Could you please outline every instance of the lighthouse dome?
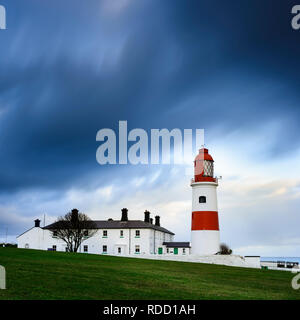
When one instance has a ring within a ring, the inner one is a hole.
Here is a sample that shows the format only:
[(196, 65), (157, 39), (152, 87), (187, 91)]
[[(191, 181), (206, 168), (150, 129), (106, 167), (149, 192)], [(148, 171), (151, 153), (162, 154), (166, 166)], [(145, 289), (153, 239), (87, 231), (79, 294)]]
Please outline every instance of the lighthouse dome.
[(214, 161), (212, 157), (208, 152), (208, 149), (204, 148), (199, 149), (199, 154), (195, 157), (194, 164), (194, 182), (210, 181), (215, 182), (214, 173)]
[(200, 148), (202, 149), (199, 149), (199, 154), (195, 157), (195, 161), (199, 160), (203, 160), (214, 161), (212, 157), (208, 152), (208, 149), (204, 148)]

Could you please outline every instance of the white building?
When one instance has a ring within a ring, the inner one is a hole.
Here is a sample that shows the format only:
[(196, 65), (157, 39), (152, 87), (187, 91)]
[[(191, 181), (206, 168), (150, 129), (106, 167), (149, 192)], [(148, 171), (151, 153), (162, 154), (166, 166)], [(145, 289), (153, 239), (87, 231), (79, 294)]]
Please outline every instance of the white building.
[[(172, 254), (176, 255), (181, 254), (185, 255), (190, 253), (190, 247), (189, 243), (181, 242), (173, 242), (174, 233), (160, 226), (160, 216), (155, 216), (155, 224), (150, 217), (150, 211), (145, 211), (144, 216), (144, 220), (128, 220), (128, 211), (125, 207), (122, 211), (121, 220), (115, 220), (111, 219), (105, 220), (94, 220), (97, 227), (96, 233), (91, 237), (84, 240), (79, 248), (79, 252), (83, 252), (97, 254), (122, 255), (127, 255)], [(40, 219), (35, 220), (35, 226), (17, 237), (18, 248), (26, 248), (56, 251), (66, 251), (66, 243), (62, 240), (56, 237), (54, 231), (57, 223), (51, 224), (42, 228), (40, 226)]]

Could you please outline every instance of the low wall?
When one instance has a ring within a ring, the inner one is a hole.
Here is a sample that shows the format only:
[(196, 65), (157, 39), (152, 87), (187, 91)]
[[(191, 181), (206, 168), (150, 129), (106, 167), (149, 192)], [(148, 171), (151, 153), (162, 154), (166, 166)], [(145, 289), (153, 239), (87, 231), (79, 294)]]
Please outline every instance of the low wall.
[[(254, 259), (248, 259), (244, 257), (236, 255), (209, 255), (205, 256), (195, 255), (179, 256), (157, 255), (135, 255), (134, 258), (139, 258), (157, 260), (178, 261), (185, 262), (200, 263), (215, 264), (222, 265), (239, 267), (256, 268), (260, 268), (260, 258)], [(133, 255), (126, 255), (125, 257), (133, 258)]]

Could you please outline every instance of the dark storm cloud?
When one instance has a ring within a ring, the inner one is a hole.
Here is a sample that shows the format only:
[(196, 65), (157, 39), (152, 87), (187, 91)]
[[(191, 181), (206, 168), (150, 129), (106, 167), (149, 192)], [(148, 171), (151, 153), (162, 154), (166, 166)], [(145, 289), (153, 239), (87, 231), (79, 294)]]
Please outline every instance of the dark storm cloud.
[[(1, 150), (0, 189), (3, 193), (28, 188), (67, 188), (92, 172), (102, 171), (104, 175), (108, 173), (96, 163), (95, 156), (97, 145), (95, 141), (96, 131), (106, 127), (116, 129), (119, 120), (128, 120), (129, 127), (158, 128), (220, 128), (224, 132), (241, 127), (255, 128), (256, 124), (273, 119), (289, 119), (289, 130), (285, 132), (284, 139), (297, 146), (299, 115), (298, 101), (299, 37), (290, 27), (290, 8), (288, 3), (258, 2), (250, 1), (246, 4), (192, 1), (158, 1), (130, 2), (117, 13), (106, 12), (100, 1), (51, 1), (44, 3), (33, 0), (21, 5), (7, 4), (10, 26), (1, 40), (0, 67), (0, 144)], [(276, 153), (278, 145), (269, 145), (271, 154)]]

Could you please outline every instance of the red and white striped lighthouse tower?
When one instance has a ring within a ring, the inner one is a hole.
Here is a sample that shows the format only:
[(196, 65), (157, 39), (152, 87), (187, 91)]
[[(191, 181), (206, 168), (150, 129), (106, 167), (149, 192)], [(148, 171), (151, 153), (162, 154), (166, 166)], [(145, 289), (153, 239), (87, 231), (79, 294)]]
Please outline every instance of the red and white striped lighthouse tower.
[(192, 209), (191, 244), (192, 254), (205, 255), (216, 254), (220, 249), (220, 242), (218, 217), (217, 194), (216, 190), (218, 185), (217, 178), (214, 178), (214, 161), (206, 148), (201, 148), (194, 161), (194, 178), (191, 183), (192, 191)]

